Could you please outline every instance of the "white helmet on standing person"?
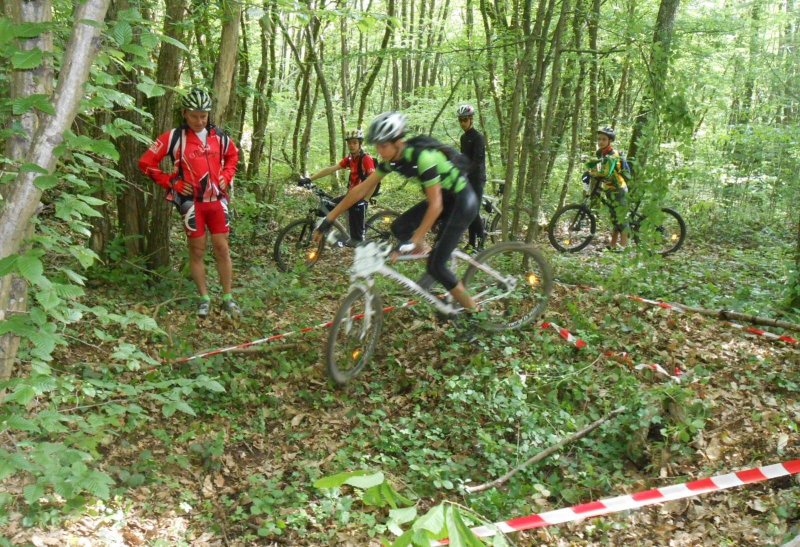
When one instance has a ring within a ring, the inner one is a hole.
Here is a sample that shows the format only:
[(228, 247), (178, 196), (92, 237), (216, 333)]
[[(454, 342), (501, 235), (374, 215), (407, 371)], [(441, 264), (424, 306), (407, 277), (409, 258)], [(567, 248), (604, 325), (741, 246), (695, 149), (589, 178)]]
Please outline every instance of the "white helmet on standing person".
[(468, 104), (464, 104), (459, 106), (457, 110), (457, 115), (459, 119), (471, 117), (475, 115), (475, 109), (472, 105)]

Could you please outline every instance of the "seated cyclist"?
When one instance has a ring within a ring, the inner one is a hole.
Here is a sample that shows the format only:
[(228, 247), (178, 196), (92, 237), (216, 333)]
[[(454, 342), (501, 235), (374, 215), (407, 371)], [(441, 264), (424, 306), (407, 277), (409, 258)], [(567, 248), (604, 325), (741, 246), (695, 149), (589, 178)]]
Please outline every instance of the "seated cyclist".
[(613, 229), (609, 249), (614, 250), (617, 246), (618, 238), (620, 245), (624, 248), (628, 241), (628, 226), (626, 221), (627, 209), (627, 196), (628, 188), (622, 173), (622, 163), (620, 154), (612, 148), (612, 144), (615, 139), (615, 131), (608, 126), (597, 130), (597, 137), (598, 149), (596, 153), (597, 160), (585, 164), (589, 169), (583, 176), (584, 183), (587, 184), (593, 179), (602, 186), (610, 205), (609, 207), (613, 224)]
[(440, 234), (427, 260), (427, 272), (445, 287), (459, 304), (467, 310), (475, 310), (475, 303), (448, 266), (449, 257), (477, 213), (478, 203), (474, 192), (461, 172), (442, 151), (430, 146), (424, 149), (417, 150), (405, 138), (406, 116), (398, 112), (386, 112), (378, 116), (371, 122), (367, 135), (367, 142), (375, 145), (381, 161), (376, 170), (362, 184), (351, 189), (345, 197), (323, 220), (318, 229), (317, 237), (329, 230), (332, 222), (352, 204), (367, 196), (388, 173), (397, 172), (407, 178), (416, 178), (420, 184), (426, 199), (402, 214), (394, 221), (391, 228), (394, 235), (401, 241), (407, 241), (415, 246), (411, 252), (423, 252), (425, 236), (441, 217)]
[[(349, 168), (349, 190), (364, 182), (375, 169), (373, 158), (362, 149), (363, 135), (362, 129), (346, 132), (345, 139), (350, 153), (338, 163), (325, 168), (307, 178), (301, 179), (300, 184), (309, 183), (314, 180), (330, 175), (342, 169)], [(366, 228), (365, 223), (368, 201), (374, 191), (368, 193), (348, 210), (349, 216), (350, 240), (349, 244), (354, 245), (364, 240)], [(342, 195), (334, 199), (334, 203), (339, 203), (346, 195)]]

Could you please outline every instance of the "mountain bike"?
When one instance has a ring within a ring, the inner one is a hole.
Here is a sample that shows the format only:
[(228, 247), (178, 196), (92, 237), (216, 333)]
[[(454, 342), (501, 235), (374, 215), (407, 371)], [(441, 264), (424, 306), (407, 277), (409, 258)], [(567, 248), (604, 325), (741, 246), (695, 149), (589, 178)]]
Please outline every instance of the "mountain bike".
[[(610, 208), (611, 201), (606, 197), (599, 184), (593, 182), (591, 190), (580, 203), (568, 204), (557, 211), (549, 222), (547, 231), (549, 240), (553, 247), (562, 252), (577, 252), (587, 247), (592, 241), (596, 233), (599, 217), (596, 209), (600, 203)], [(634, 242), (638, 243), (642, 240), (649, 242), (656, 253), (665, 256), (678, 251), (684, 243), (687, 231), (685, 221), (678, 212), (673, 209), (664, 207), (650, 217), (639, 211), (642, 202), (638, 199), (629, 209), (627, 215), (628, 223)]]
[[(329, 376), (337, 385), (344, 385), (360, 373), (372, 357), (377, 347), (381, 332), (384, 311), (374, 278), (382, 277), (393, 281), (431, 305), (438, 313), (447, 318), (455, 318), (465, 311), (446, 293), (443, 299), (432, 293), (428, 283), (416, 282), (395, 270), (388, 264), (390, 255), (397, 248), (385, 242), (370, 242), (356, 248), (348, 293), (341, 302), (331, 326), (326, 348), (326, 368)], [(456, 249), (451, 256), (453, 271), (458, 271), (459, 261), (467, 265), (462, 281), (480, 309), (481, 329), (491, 331), (517, 329), (537, 319), (545, 310), (552, 290), (553, 276), (549, 264), (538, 249), (523, 242), (501, 242), (472, 257)], [(425, 260), (428, 254), (398, 255), (398, 261)]]
[[(312, 267), (320, 260), (328, 238), (321, 238), (318, 244), (313, 243), (313, 234), (317, 221), (328, 214), (336, 205), (335, 198), (314, 184), (298, 184), (312, 191), (318, 199), (317, 207), (309, 208), (305, 217), (291, 222), (279, 231), (274, 244), (273, 257), (281, 271), (289, 271), (302, 266), (308, 268)], [(387, 209), (380, 209), (366, 219), (366, 239), (387, 240), (391, 234), (389, 229), (393, 220), (398, 216), (397, 212)], [(348, 229), (338, 219), (333, 223), (332, 232), (336, 237), (329, 238), (335, 248), (352, 246)], [(374, 200), (370, 200), (370, 204), (374, 204)]]

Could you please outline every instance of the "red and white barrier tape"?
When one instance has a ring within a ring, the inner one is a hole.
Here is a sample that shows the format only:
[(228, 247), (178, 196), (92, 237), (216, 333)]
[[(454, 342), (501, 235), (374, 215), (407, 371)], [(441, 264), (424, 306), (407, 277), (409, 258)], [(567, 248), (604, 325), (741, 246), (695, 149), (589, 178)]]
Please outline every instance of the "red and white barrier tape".
[(731, 327), (744, 331), (747, 333), (768, 338), (769, 339), (776, 340), (792, 344), (797, 344), (799, 340), (787, 335), (779, 335), (750, 326), (746, 326), (736, 323), (726, 321), (724, 324)]
[[(746, 326), (728, 321), (723, 321), (723, 324), (743, 331), (747, 333), (791, 344), (798, 344), (799, 340), (787, 335), (780, 335), (750, 326)], [(688, 311), (684, 305), (648, 299), (634, 295), (625, 295), (625, 297), (631, 300), (659, 307), (680, 313), (684, 313)], [(605, 292), (602, 289), (585, 285), (574, 285), (562, 284), (562, 285), (574, 287), (587, 291)]]
[[(471, 528), (478, 537), (491, 537), (501, 532), (508, 533), (549, 526), (629, 510), (731, 488), (800, 473), (800, 458), (782, 463), (759, 467), (670, 486), (643, 491), (632, 494), (613, 497), (556, 510), (512, 519), (485, 526)], [(448, 540), (432, 541), (431, 545), (446, 545)]]
[(664, 375), (668, 377), (674, 381), (680, 383), (682, 378), (681, 377), (682, 371), (676, 367), (675, 371), (676, 373), (675, 375), (671, 374), (665, 370), (662, 366), (656, 363), (648, 364), (643, 364), (634, 365), (634, 370), (645, 370), (643, 369), (651, 370)]
[(558, 331), (559, 336), (579, 349), (587, 346), (587, 343), (583, 340), (571, 334), (567, 329), (563, 328), (552, 322), (545, 321), (540, 324), (541, 329), (553, 328), (557, 333)]
[[(275, 341), (287, 338), (291, 336), (304, 333), (321, 328), (329, 328), (334, 322), (328, 321), (312, 326), (303, 328), (298, 330), (274, 335), (242, 344), (217, 349), (204, 352), (187, 357), (176, 359), (173, 362), (177, 364), (183, 363), (224, 353)], [(407, 302), (397, 306), (387, 306), (383, 308), (383, 312), (387, 313), (395, 310), (412, 306), (417, 303), (413, 299)], [(353, 315), (353, 319), (359, 319), (363, 317), (363, 314)]]

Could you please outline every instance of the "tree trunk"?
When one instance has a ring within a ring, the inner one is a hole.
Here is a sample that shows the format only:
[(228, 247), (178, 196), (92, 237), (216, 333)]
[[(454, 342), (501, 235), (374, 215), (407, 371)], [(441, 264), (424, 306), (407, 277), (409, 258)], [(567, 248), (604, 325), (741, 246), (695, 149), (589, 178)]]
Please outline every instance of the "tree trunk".
[(634, 127), (630, 145), (628, 149), (628, 157), (632, 162), (635, 170), (641, 170), (645, 163), (647, 149), (641, 155), (638, 150), (645, 126), (651, 113), (659, 108), (666, 83), (674, 24), (680, 0), (661, 0), (655, 28), (650, 58), (650, 75), (648, 83), (648, 95), (639, 110)]
[(275, 4), (276, 0), (267, 0), (264, 7), (266, 11), (259, 21), (261, 32), (261, 63), (256, 82), (252, 116), (253, 120), (253, 128), (250, 155), (246, 176), (247, 180), (254, 180), (258, 175), (264, 148), (264, 141), (270, 113), (270, 105), (273, 94), (276, 73), (276, 52), (275, 43), (276, 39), (275, 22), (277, 11)]
[(359, 107), (357, 123), (359, 127), (363, 126), (364, 116), (369, 95), (384, 61), (384, 53), (388, 45), (393, 33), (394, 27), (393, 19), (395, 14), (395, 0), (388, 0), (388, 10), (387, 14), (389, 18), (387, 21), (385, 30), (378, 55), (377, 61), (373, 63), (372, 70), (362, 90)]
[(242, 7), (237, 0), (223, 0), (224, 13), (219, 53), (216, 65), (214, 79), (213, 94), (215, 101), (214, 107), (215, 123), (219, 126), (224, 128), (227, 121), (228, 107), (234, 85), (233, 77), (237, 61), (237, 55), (239, 39), (240, 19), (242, 15)]
[(323, 45), (321, 39), (317, 39), (321, 34), (320, 22), (319, 18), (313, 17), (311, 24), (311, 32), (306, 33), (307, 43), (309, 50), (310, 60), (313, 64), (322, 93), (325, 105), (329, 145), (329, 156), (330, 166), (336, 162), (337, 151), (335, 129), (334, 108), (331, 95), (323, 69), (323, 66), (319, 55), (316, 54), (317, 43), (321, 53)]
[[(53, 172), (56, 162), (55, 148), (63, 142), (63, 134), (71, 125), (76, 117), (80, 101), (84, 92), (83, 87), (100, 43), (99, 37), (109, 0), (87, 0), (75, 9), (74, 23), (71, 36), (65, 50), (58, 79), (58, 85), (51, 99), (55, 114), (42, 117), (24, 156), (24, 163), (35, 164), (49, 173)], [(30, 233), (31, 220), (36, 212), (42, 192), (33, 182), (41, 175), (32, 170), (19, 173), (9, 186), (0, 215), (0, 259), (13, 255), (21, 249), (26, 235)], [(0, 380), (10, 378), (19, 342), (3, 340), (0, 357)], [(11, 296), (19, 291), (19, 285), (8, 280), (0, 284), (0, 321), (5, 320), (7, 311), (12, 311)], [(19, 17), (42, 18), (37, 21), (47, 20), (50, 12), (48, 3), (27, 2), (18, 12)], [(42, 36), (36, 46), (47, 45), (48, 36)], [(48, 81), (36, 84), (46, 90)], [(21, 302), (15, 301), (13, 308), (19, 308)], [(46, 78), (49, 72), (45, 67), (42, 73)], [(32, 79), (21, 78), (31, 84)]]
[[(46, 59), (37, 67), (27, 70), (11, 70), (10, 100), (37, 94), (51, 95), (54, 77), (52, 63)], [(6, 157), (16, 163), (21, 163), (41, 122), (39, 111), (31, 109), (13, 120), (19, 124), (21, 131), (9, 136), (6, 142)], [(0, 278), (0, 321), (13, 314), (27, 312), (28, 283), (21, 277), (11, 274)], [(52, 21), (52, 4), (50, 0), (32, 2), (10, 2), (6, 4), (8, 18), (16, 24), (37, 23)], [(9, 333), (0, 336), (0, 380), (8, 379), (11, 375), (20, 340), (15, 334)], [(53, 50), (52, 33), (44, 32), (34, 38), (17, 40), (19, 48), (26, 51), (36, 48), (48, 53)], [(21, 237), (23, 242), (28, 241), (33, 234), (33, 224), (28, 222)], [(0, 185), (0, 195), (5, 199), (9, 198), (11, 185)], [(4, 252), (0, 257), (6, 257)]]
[[(152, 106), (153, 118), (153, 134), (157, 136), (175, 126), (174, 107), (176, 93), (172, 90), (179, 84), (183, 54), (182, 49), (163, 41), (159, 53), (156, 74), (156, 82), (164, 87), (166, 94), (157, 98)], [(153, 269), (168, 267), (170, 263), (169, 236), (172, 207), (165, 199), (161, 188), (150, 182), (150, 217), (149, 228), (146, 233), (148, 265)], [(163, 35), (182, 42), (186, 36), (183, 22), (187, 6), (187, 0), (166, 0)]]
[(589, 41), (589, 47), (592, 53), (589, 69), (589, 81), (590, 131), (587, 135), (589, 146), (593, 145), (595, 138), (595, 131), (599, 128), (598, 97), (599, 63), (598, 40), (598, 28), (600, 17), (600, 12), (601, 0), (592, 0), (592, 10), (589, 19), (588, 29)]

